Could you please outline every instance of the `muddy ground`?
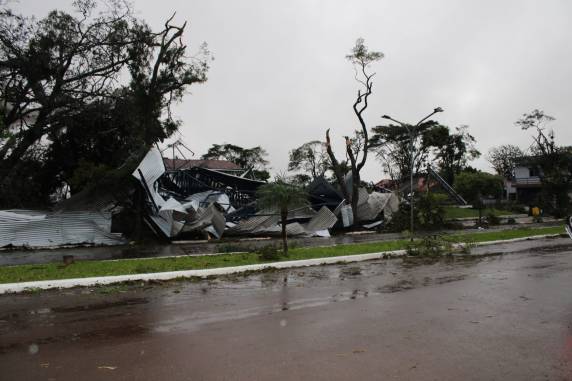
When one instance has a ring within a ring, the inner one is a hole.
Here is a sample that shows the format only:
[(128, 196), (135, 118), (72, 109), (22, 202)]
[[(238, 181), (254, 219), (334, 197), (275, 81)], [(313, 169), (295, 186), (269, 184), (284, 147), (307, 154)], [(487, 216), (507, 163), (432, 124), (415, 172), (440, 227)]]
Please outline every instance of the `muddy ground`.
[(335, 380), (361, 379), (400, 380), (572, 380), (572, 242), (568, 239), (551, 239), (475, 249), (493, 255), (444, 258), (438, 260), (396, 259), (278, 271), (192, 282), (181, 281), (158, 284), (135, 284), (0, 296), (0, 380), (293, 380), (302, 379)]

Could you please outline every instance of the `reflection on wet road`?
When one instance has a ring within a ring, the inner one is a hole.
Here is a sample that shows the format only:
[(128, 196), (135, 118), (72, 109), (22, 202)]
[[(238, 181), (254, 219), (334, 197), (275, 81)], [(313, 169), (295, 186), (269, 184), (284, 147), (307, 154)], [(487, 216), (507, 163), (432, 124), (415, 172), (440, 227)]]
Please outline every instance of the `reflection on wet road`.
[(512, 380), (571, 379), (572, 343), (572, 250), (566, 240), (548, 240), (536, 243), (531, 251), (529, 243), (499, 246), (496, 251), (520, 251), (506, 255), (444, 258), (439, 260), (399, 259), (295, 269), (208, 280), (110, 286), (92, 289), (80, 289), (0, 296), (0, 379), (90, 380), (107, 379), (313, 379)]

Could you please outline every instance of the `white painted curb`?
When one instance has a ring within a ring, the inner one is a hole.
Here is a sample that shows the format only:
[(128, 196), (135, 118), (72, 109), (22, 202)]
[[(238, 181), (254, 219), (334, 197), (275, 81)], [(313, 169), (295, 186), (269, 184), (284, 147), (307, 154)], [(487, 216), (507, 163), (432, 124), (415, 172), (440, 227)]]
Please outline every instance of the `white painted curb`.
[[(561, 236), (561, 234), (546, 234), (544, 235), (540, 235), (525, 237), (511, 239), (490, 241), (474, 243), (475, 246), (483, 246), (499, 244), (506, 243), (518, 242), (532, 240), (536, 240), (548, 238), (556, 238)], [(461, 243), (458, 245), (467, 245), (467, 243)]]
[[(358, 262), (405, 255), (406, 250), (395, 250), (382, 252), (302, 260), (288, 261), (220, 268), (151, 273), (113, 276), (67, 279), (0, 284), (0, 294), (15, 293), (37, 289), (68, 288), (104, 285), (129, 281), (170, 280), (178, 278), (186, 278), (195, 277), (204, 278), (212, 276), (235, 274), (252, 271), (259, 271), (269, 269), (280, 269), (313, 266), (340, 263)], [(503, 240), (475, 243), (475, 246), (481, 246), (557, 237), (561, 234), (552, 234)], [(466, 244), (458, 244), (462, 246)]]

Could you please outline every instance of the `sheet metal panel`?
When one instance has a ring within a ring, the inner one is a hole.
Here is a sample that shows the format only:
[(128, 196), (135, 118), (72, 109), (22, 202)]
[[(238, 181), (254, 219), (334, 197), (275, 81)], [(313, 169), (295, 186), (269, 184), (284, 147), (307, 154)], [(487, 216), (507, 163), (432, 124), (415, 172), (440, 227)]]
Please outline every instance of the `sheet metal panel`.
[[(11, 211), (8, 213), (0, 213), (0, 247), (10, 245), (17, 246), (42, 247), (59, 246), (73, 244), (95, 244), (106, 245), (123, 244), (127, 241), (119, 234), (111, 232), (111, 213), (88, 211), (81, 211), (44, 213), (44, 218), (28, 218), (41, 216), (39, 212), (28, 214), (23, 211)], [(23, 216), (18, 220), (14, 219), (14, 214)]]
[(332, 228), (336, 224), (338, 219), (327, 207), (323, 206), (317, 213), (308, 223), (305, 229), (310, 232), (320, 231)]

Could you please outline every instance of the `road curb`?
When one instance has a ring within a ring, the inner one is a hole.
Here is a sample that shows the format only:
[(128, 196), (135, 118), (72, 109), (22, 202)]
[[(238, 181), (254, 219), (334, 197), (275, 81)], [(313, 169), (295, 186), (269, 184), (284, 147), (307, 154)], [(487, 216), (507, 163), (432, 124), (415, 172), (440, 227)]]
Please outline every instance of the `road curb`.
[[(254, 271), (261, 271), (271, 269), (280, 269), (315, 266), (339, 263), (349, 263), (403, 256), (407, 250), (393, 250), (373, 253), (331, 257), (302, 260), (288, 261), (210, 269), (190, 270), (152, 273), (97, 277), (66, 279), (0, 284), (0, 294), (17, 293), (32, 290), (63, 289), (67, 288), (95, 286), (134, 281), (169, 280), (180, 278), (189, 278), (193, 277), (204, 278), (212, 276), (228, 275)], [(482, 242), (473, 244), (475, 246), (482, 246), (531, 240), (558, 237), (562, 234), (551, 234), (511, 239)], [(458, 246), (468, 245), (466, 243), (462, 243)]]

